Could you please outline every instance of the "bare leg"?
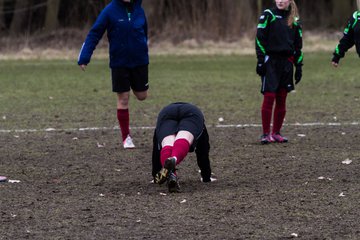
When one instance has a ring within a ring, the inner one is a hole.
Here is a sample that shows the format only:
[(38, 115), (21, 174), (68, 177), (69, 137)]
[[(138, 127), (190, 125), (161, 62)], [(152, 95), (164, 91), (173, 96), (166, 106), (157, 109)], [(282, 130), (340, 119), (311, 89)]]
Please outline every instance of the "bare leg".
[(134, 94), (139, 101), (142, 101), (146, 99), (147, 97), (147, 89), (146, 91), (138, 92), (133, 91)]
[(164, 138), (161, 144), (163, 146), (161, 147), (169, 146), (173, 146), (175, 141), (175, 133), (174, 135), (170, 135)]
[(181, 132), (180, 130), (176, 136), (175, 141), (179, 139), (186, 139), (190, 145), (192, 144), (194, 140), (194, 136), (190, 132), (182, 130)]
[(117, 93), (117, 109), (128, 109), (129, 100), (130, 96), (129, 92), (124, 92), (122, 93)]

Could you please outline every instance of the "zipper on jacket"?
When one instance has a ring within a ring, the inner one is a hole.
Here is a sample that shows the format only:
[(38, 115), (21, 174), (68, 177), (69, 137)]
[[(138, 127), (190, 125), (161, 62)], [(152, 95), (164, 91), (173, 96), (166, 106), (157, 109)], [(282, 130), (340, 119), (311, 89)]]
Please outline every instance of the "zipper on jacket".
[[(128, 21), (131, 21), (131, 13), (133, 10), (134, 6), (130, 6), (128, 5), (126, 6), (126, 10), (128, 17)], [(134, 0), (131, 0), (130, 3), (130, 4), (134, 4), (133, 1)], [(129, 9), (130, 8), (132, 9)]]

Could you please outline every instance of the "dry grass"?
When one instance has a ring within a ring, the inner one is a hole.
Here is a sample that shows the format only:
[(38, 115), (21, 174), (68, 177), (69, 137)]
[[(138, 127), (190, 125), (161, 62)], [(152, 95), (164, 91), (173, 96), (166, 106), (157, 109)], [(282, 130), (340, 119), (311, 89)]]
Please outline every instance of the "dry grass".
[[(255, 53), (254, 48), (254, 41), (252, 37), (246, 36), (237, 41), (229, 42), (221, 41), (217, 42), (209, 40), (204, 41), (200, 41), (193, 39), (186, 40), (178, 44), (171, 43), (170, 41), (150, 42), (150, 54), (153, 55), (252, 55)], [(27, 40), (21, 43), (17, 43), (16, 47), (12, 46), (10, 40), (4, 40), (1, 42), (7, 42), (7, 49), (2, 49), (2, 53), (0, 56), (0, 60), (33, 59), (57, 59), (76, 60), (77, 58), (81, 43), (76, 41), (69, 44), (69, 41), (62, 41), (64, 44), (54, 44), (50, 41), (44, 48), (42, 44), (38, 44)], [(342, 35), (341, 32), (332, 33), (314, 32), (306, 32), (304, 35), (304, 52), (323, 52), (321, 51), (332, 52)], [(106, 40), (104, 38), (100, 43), (93, 56), (95, 59), (103, 59), (108, 57), (108, 53)]]

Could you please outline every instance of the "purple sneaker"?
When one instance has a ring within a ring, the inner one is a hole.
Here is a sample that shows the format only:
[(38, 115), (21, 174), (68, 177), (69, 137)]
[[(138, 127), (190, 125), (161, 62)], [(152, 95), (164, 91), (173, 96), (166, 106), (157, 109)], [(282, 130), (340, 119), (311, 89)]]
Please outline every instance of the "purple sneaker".
[(288, 139), (280, 134), (278, 131), (276, 134), (275, 132), (272, 136), (272, 137), (274, 140), (275, 141), (279, 143), (284, 143), (288, 142)]
[(269, 134), (263, 134), (261, 137), (261, 144), (267, 144), (271, 143), (275, 141), (271, 135)]

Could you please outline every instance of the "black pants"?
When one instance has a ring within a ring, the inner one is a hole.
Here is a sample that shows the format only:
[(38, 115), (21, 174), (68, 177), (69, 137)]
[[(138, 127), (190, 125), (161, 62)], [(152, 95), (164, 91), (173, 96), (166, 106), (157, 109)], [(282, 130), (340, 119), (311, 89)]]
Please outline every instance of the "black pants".
[(204, 126), (204, 117), (200, 109), (193, 105), (188, 103), (172, 103), (161, 110), (158, 116), (156, 127), (156, 134), (159, 145), (166, 136), (175, 134), (180, 131), (183, 130), (190, 132), (194, 137), (195, 141), (201, 134), (203, 130)]

